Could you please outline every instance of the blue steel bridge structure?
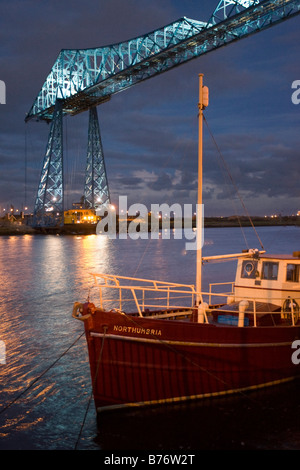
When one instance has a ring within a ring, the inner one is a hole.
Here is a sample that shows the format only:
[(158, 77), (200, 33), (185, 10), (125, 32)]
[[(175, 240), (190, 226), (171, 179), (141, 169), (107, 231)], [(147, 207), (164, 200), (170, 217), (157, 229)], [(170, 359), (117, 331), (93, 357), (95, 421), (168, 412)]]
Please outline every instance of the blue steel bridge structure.
[(97, 106), (111, 99), (113, 95), (141, 82), (224, 46), (275, 25), (300, 13), (300, 0), (221, 0), (207, 22), (190, 19), (185, 17), (144, 35), (116, 44), (88, 49), (62, 49), (25, 119), (50, 122), (50, 129), (34, 209), (34, 227), (49, 227), (63, 225), (64, 201), (63, 148), (63, 116), (89, 111), (89, 120), (87, 154), (84, 189), (84, 204), (86, 208), (96, 209), (110, 203), (110, 196), (97, 111)]

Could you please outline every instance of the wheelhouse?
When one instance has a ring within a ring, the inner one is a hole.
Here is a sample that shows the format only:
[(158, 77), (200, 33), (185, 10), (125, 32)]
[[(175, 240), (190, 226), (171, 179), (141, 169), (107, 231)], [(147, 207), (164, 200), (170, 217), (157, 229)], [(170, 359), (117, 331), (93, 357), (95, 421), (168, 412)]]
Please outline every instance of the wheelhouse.
[(300, 252), (297, 252), (292, 255), (269, 255), (265, 254), (255, 258), (243, 258), (239, 259), (237, 267), (234, 289), (235, 302), (246, 298), (251, 300), (253, 296), (257, 300), (284, 308), (293, 301), (294, 307), (299, 308), (300, 302)]

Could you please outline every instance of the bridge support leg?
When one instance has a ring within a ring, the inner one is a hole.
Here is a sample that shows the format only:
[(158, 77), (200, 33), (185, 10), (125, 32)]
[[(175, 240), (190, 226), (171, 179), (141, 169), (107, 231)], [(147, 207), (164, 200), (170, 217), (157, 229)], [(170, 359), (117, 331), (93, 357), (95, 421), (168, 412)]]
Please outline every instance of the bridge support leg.
[(98, 119), (97, 108), (94, 107), (89, 109), (89, 119), (88, 142), (86, 169), (85, 176), (84, 199), (85, 207), (95, 210), (101, 206), (110, 203), (110, 196), (106, 172), (103, 150)]
[(62, 226), (64, 222), (64, 212), (63, 170), (63, 127), (62, 123), (63, 119), (62, 106), (62, 102), (57, 99), (50, 129), (41, 175), (40, 181), (36, 198), (34, 211), (33, 226), (38, 227), (51, 227)]

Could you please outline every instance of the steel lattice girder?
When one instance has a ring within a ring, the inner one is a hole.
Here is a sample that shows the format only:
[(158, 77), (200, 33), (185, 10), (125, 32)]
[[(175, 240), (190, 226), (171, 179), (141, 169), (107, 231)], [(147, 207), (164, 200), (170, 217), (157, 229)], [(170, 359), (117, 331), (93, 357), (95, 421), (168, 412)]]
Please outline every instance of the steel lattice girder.
[(88, 208), (96, 209), (102, 205), (110, 204), (110, 197), (103, 152), (97, 110), (95, 106), (89, 110), (89, 119), (88, 142), (87, 159), (85, 177), (84, 199), (85, 205)]
[(90, 49), (62, 50), (25, 120), (34, 119), (52, 120), (56, 99), (64, 100), (63, 110), (64, 114), (76, 114), (96, 105), (108, 100), (114, 94), (192, 59), (195, 58), (292, 17), (300, 12), (300, 0), (284, 0), (246, 1), (222, 0), (207, 23), (184, 18), (143, 36), (110, 46)]
[(215, 10), (210, 20), (210, 23), (214, 24), (214, 25), (224, 20), (241, 12), (244, 8), (248, 8), (253, 5), (260, 3), (260, 0), (222, 0), (218, 5)]
[(38, 190), (35, 203), (34, 214), (34, 226), (54, 226), (63, 223), (63, 201), (64, 197), (63, 184), (63, 124), (62, 126), (63, 117), (62, 106), (63, 104), (61, 100), (57, 100), (51, 125), (44, 159), (41, 174)]

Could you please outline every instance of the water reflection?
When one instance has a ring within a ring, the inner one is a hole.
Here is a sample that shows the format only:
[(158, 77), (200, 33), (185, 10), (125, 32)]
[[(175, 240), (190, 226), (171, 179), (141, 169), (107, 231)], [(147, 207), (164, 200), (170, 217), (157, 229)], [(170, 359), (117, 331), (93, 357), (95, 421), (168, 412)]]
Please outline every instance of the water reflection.
[(81, 239), (81, 258), (78, 259), (79, 265), (81, 265), (86, 272), (101, 272), (108, 273), (114, 261), (114, 252), (112, 242), (109, 238), (104, 235), (92, 235)]
[[(0, 237), (0, 266), (1, 278), (0, 303), (0, 340), (5, 342), (7, 359), (5, 365), (0, 364), (0, 448), (51, 449), (73, 449), (91, 396), (91, 385), (86, 343), (81, 322), (74, 321), (71, 316), (72, 303), (86, 298), (92, 283), (89, 273), (94, 271), (136, 277), (155, 279), (190, 284), (195, 283), (195, 252), (185, 250), (185, 240), (175, 239), (166, 240), (161, 237), (157, 240), (110, 240), (104, 236), (19, 236), (15, 237)], [(130, 445), (125, 433), (130, 431), (116, 418), (115, 427), (105, 428), (104, 423), (100, 424), (100, 440), (94, 442), (97, 432), (95, 410), (91, 401), (80, 445), (84, 448), (110, 448), (123, 442), (125, 447)], [(299, 250), (300, 227), (263, 227), (258, 231), (267, 251), (289, 253)], [(239, 229), (208, 229), (205, 236), (204, 255), (238, 252), (246, 247)], [(228, 280), (228, 276), (234, 277), (234, 262), (204, 266), (204, 282)], [(189, 434), (194, 413), (185, 414), (181, 414), (178, 423), (186, 429), (186, 443), (189, 436), (201, 431), (201, 426)], [(166, 426), (165, 432), (169, 436), (168, 445), (179, 444), (175, 437), (176, 432), (181, 432), (173, 419), (171, 427)], [(148, 419), (149, 428), (159, 437), (157, 423), (162, 422), (168, 423), (168, 414), (162, 415), (161, 421)], [(247, 228), (250, 248), (257, 247), (256, 239)], [(143, 414), (133, 418), (133, 424), (143, 420)], [(19, 396), (15, 403), (2, 413), (3, 409)], [(295, 406), (295, 420), (300, 410)], [(229, 422), (225, 432), (230, 433)], [(156, 438), (153, 444), (160, 445)], [(287, 440), (289, 436), (280, 436)], [(251, 412), (247, 418), (251, 419)]]
[[(206, 450), (299, 450), (300, 446), (299, 417), (300, 417), (299, 388), (300, 383), (295, 381), (281, 386), (277, 390), (272, 388), (259, 391), (249, 394), (240, 395), (147, 409), (140, 411), (133, 409), (119, 413), (105, 414), (99, 416), (97, 442), (102, 450), (111, 451), (116, 450), (154, 450), (164, 452), (173, 451), (181, 453)], [(202, 456), (199, 451), (198, 457)], [(134, 437), (132, 432), (134, 428)]]

